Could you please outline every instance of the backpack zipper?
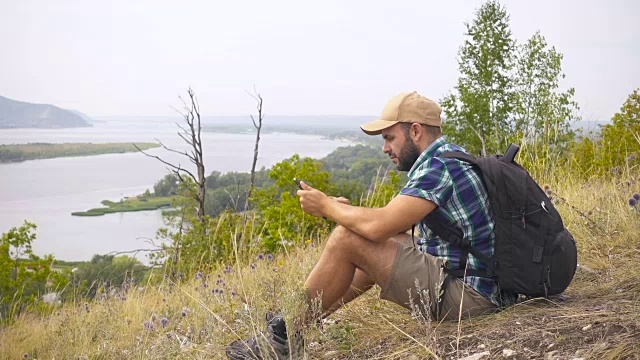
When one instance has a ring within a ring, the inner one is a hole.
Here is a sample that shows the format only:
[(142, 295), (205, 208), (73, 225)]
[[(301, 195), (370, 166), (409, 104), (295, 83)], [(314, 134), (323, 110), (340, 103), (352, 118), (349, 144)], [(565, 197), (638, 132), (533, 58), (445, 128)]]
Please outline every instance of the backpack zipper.
[(524, 207), (520, 209), (520, 210), (516, 216), (511, 216), (514, 218), (520, 218), (522, 223), (523, 229), (526, 228), (526, 221), (525, 217), (536, 213), (544, 210), (544, 211), (548, 212), (544, 204), (544, 202), (540, 203), (540, 208), (535, 210), (528, 213), (525, 212), (526, 209)]

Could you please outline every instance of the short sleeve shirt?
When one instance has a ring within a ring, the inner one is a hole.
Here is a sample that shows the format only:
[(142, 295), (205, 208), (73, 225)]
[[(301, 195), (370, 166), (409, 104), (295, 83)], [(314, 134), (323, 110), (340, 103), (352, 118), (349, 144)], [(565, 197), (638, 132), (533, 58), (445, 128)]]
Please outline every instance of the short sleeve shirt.
[[(478, 171), (469, 164), (459, 160), (439, 157), (442, 153), (456, 151), (467, 152), (463, 147), (448, 143), (441, 137), (432, 143), (419, 157), (408, 174), (409, 180), (401, 191), (401, 195), (413, 196), (432, 201), (438, 206), (434, 211), (448, 220), (455, 226), (463, 231), (463, 237), (470, 240), (473, 247), (490, 257), (494, 254), (495, 235), (494, 230), (495, 222), (490, 206), (487, 193)], [(459, 269), (462, 251), (435, 235), (422, 221), (419, 225), (420, 238), (417, 243), (419, 250), (448, 261), (449, 267)], [(508, 306), (516, 300), (516, 294), (501, 291), (496, 281), (488, 278), (469, 276), (464, 279), (465, 283), (498, 306)], [(468, 254), (467, 269), (482, 270), (487, 267), (471, 254)]]

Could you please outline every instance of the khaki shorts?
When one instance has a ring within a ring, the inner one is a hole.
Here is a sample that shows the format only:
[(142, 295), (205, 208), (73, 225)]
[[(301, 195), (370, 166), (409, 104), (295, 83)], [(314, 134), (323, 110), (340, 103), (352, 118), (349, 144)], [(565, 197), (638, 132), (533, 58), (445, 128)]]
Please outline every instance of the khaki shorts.
[[(432, 320), (457, 320), (462, 298), (462, 310), (463, 318), (492, 313), (498, 311), (497, 306), (481, 295), (475, 290), (457, 278), (452, 277), (448, 280), (443, 294), (441, 290), (446, 274), (443, 269), (444, 260), (425, 253), (412, 246), (410, 237), (408, 243), (400, 243), (387, 286), (381, 293), (380, 297), (385, 300), (391, 301), (412, 310), (418, 310), (427, 317), (427, 309)], [(441, 301), (433, 301), (437, 298), (432, 294), (441, 294), (437, 297)]]

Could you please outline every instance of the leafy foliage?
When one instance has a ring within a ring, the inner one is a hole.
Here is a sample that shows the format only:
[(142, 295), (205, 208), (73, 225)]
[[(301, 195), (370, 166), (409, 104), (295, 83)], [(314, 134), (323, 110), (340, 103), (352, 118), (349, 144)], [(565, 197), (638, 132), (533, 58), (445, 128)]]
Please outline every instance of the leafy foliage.
[(130, 283), (136, 284), (142, 281), (146, 267), (135, 258), (127, 256), (103, 255), (94, 255), (90, 262), (80, 264), (71, 277), (72, 284), (76, 293), (93, 299), (98, 294), (105, 294), (113, 288), (121, 287)]
[(522, 145), (523, 149), (529, 156), (524, 162), (530, 164), (540, 161), (539, 166), (546, 168), (550, 165), (564, 165), (567, 161), (562, 161), (574, 137), (574, 133), (571, 129), (570, 124), (579, 118), (576, 113), (579, 105), (572, 99), (576, 90), (571, 88), (564, 92), (558, 91), (560, 79), (564, 78), (561, 67), (562, 54), (558, 53), (553, 46), (549, 47), (545, 38), (537, 31), (526, 43), (518, 46), (518, 55), (514, 82), (516, 87), (517, 100), (513, 118), (514, 124), (511, 141)]
[(504, 152), (510, 142), (521, 144), (523, 151), (522, 162), (526, 165), (537, 165), (545, 170), (549, 165), (564, 166), (567, 152), (575, 136), (569, 125), (580, 117), (576, 113), (579, 105), (573, 100), (575, 91), (572, 87), (563, 92), (559, 90), (559, 81), (565, 77), (561, 67), (562, 55), (553, 46), (549, 46), (543, 36), (537, 31), (526, 43), (518, 45), (512, 38), (507, 11), (498, 1), (492, 0), (483, 4), (477, 12), (476, 17), (467, 27), (466, 40), (459, 53), (460, 76), (454, 91), (441, 100), (446, 119), (443, 125), (444, 132), (450, 140), (465, 147), (474, 154), (487, 155)]
[(515, 98), (510, 72), (514, 65), (514, 53), (515, 45), (509, 25), (509, 17), (504, 7), (498, 1), (492, 0), (483, 4), (476, 14), (476, 18), (470, 23), (466, 24), (466, 39), (459, 52), (458, 60), (460, 75), (454, 93), (447, 95), (441, 102), (447, 121), (443, 124), (444, 132), (452, 141), (466, 146), (471, 153), (486, 155), (506, 148), (510, 126), (509, 121)]
[(311, 216), (303, 212), (295, 193), (298, 189), (293, 179), (298, 178), (311, 186), (328, 194), (333, 194), (333, 188), (329, 182), (330, 176), (329, 172), (323, 170), (323, 166), (319, 161), (309, 158), (301, 158), (298, 154), (277, 164), (273, 167), (269, 175), (276, 183), (267, 189), (256, 189), (253, 201), (256, 209), (259, 213), (258, 226), (261, 230), (262, 244), (266, 250), (273, 251), (283, 246), (293, 245), (295, 241), (310, 237), (318, 231), (327, 231), (330, 225), (328, 221)]
[(62, 288), (68, 282), (66, 278), (52, 269), (54, 258), (50, 255), (41, 258), (33, 253), (32, 244), (36, 237), (36, 225), (26, 221), (19, 227), (11, 228), (7, 233), (3, 233), (0, 243), (0, 320), (12, 319), (23, 311), (29, 306), (37, 303), (38, 299), (47, 292)]
[(160, 196), (164, 197), (176, 195), (179, 185), (179, 179), (174, 173), (170, 173), (166, 175), (162, 179), (155, 183), (154, 188), (154, 192), (155, 196)]
[(602, 176), (610, 176), (619, 175), (624, 171), (637, 172), (640, 165), (640, 89), (637, 89), (629, 95), (619, 112), (613, 116), (612, 123), (602, 127), (600, 136), (585, 137), (573, 145), (574, 165), (583, 177), (587, 177), (595, 175)]
[(640, 154), (640, 89), (636, 89), (626, 100), (619, 112), (614, 115), (612, 119), (613, 124), (603, 126), (602, 131), (603, 149), (604, 161), (606, 165), (611, 167), (622, 166), (626, 164), (628, 159), (633, 156), (636, 160)]

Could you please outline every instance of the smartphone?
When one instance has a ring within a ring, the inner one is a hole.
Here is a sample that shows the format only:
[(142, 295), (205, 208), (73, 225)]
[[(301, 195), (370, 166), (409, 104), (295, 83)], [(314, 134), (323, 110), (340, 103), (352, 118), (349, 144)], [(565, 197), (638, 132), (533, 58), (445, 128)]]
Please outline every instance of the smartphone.
[[(294, 178), (293, 180), (295, 181), (297, 185), (300, 190), (304, 190), (301, 185), (300, 182), (302, 180), (300, 180), (295, 177)], [(328, 218), (324, 216), (322, 218), (326, 220)]]

